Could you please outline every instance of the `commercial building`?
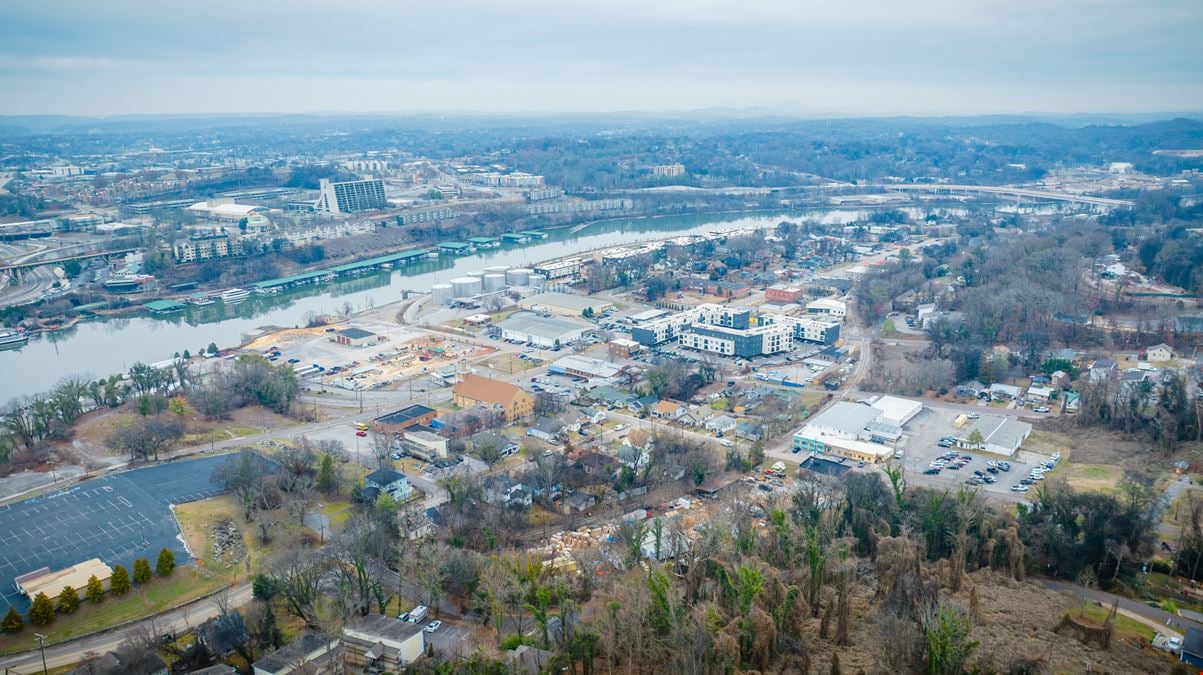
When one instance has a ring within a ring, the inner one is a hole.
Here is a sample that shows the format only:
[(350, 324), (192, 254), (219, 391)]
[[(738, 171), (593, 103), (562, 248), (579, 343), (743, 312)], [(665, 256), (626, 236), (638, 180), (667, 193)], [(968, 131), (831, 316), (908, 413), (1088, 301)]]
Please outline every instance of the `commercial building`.
[(563, 316), (579, 317), (587, 313), (599, 314), (613, 307), (612, 303), (604, 300), (559, 292), (546, 292), (524, 298), (517, 303), (520, 308), (535, 311), (542, 311)]
[(765, 292), (766, 301), (778, 303), (795, 303), (802, 299), (804, 295), (804, 290), (799, 287), (779, 284), (768, 287)]
[(188, 239), (174, 242), (172, 247), (174, 256), (179, 263), (197, 262), (233, 256), (234, 249), (227, 234), (223, 233), (191, 235)]
[(711, 304), (704, 304), (664, 318), (646, 322), (632, 329), (631, 337), (642, 345), (652, 346), (677, 339), (685, 347), (729, 356), (748, 357), (778, 353), (793, 350), (798, 342), (832, 344), (839, 338), (839, 322), (833, 319), (782, 315), (762, 315), (754, 318), (749, 310)]
[(91, 576), (96, 576), (101, 582), (103, 587), (107, 590), (112, 576), (112, 569), (99, 559), (93, 558), (61, 570), (53, 571), (47, 566), (19, 576), (13, 580), (17, 590), (32, 599), (39, 593), (45, 593), (48, 597), (57, 598), (66, 585), (82, 592)]
[(382, 180), (377, 179), (340, 182), (332, 182), (327, 179), (321, 179), (319, 183), (320, 193), (314, 205), (315, 210), (330, 213), (346, 213), (385, 208), (387, 204)]
[(812, 419), (793, 435), (793, 451), (821, 454), (832, 454), (870, 463), (881, 462), (893, 455), (894, 445), (902, 435), (902, 427), (922, 410), (922, 403), (894, 397), (880, 397), (871, 404), (864, 402), (837, 402)]
[(655, 177), (679, 177), (685, 175), (685, 165), (678, 163), (674, 164), (658, 165), (652, 166), (652, 172)]
[(197, 202), (187, 207), (187, 211), (210, 219), (231, 222), (238, 222), (256, 212), (264, 210), (263, 207), (252, 205), (236, 204), (233, 199), (213, 199), (207, 201)]
[(401, 443), (403, 450), (410, 455), (426, 461), (433, 461), (437, 459), (445, 459), (448, 455), (448, 440), (427, 429), (421, 428), (410, 428), (403, 432)]
[(956, 434), (956, 440), (958, 447), (992, 453), (1009, 457), (1015, 454), (1032, 431), (1032, 425), (1013, 418), (999, 415), (984, 414), (975, 420), (964, 419), (962, 426)]
[(501, 337), (506, 340), (514, 340), (544, 348), (552, 348), (569, 344), (578, 341), (591, 326), (585, 323), (564, 318), (545, 317), (529, 312), (517, 312), (496, 326), (501, 330)]
[(556, 374), (564, 374), (585, 379), (604, 378), (609, 378), (618, 374), (623, 368), (611, 362), (577, 355), (570, 355), (558, 359), (549, 366), (549, 373)]
[(334, 340), (340, 344), (355, 347), (362, 347), (374, 344), (378, 341), (378, 337), (375, 333), (355, 327), (350, 327), (337, 331), (334, 335)]
[(607, 343), (609, 352), (612, 357), (629, 358), (638, 353), (642, 346), (637, 342), (624, 338), (616, 338), (611, 340)]
[(480, 404), (488, 404), (500, 406), (507, 421), (512, 421), (532, 414), (534, 409), (534, 398), (516, 385), (469, 373), (461, 381), (452, 387), (452, 400), (455, 405), (465, 408)]
[(846, 304), (842, 301), (831, 298), (821, 298), (806, 304), (806, 312), (809, 314), (818, 314), (830, 316), (836, 318), (843, 319), (847, 314)]
[(580, 278), (582, 268), (589, 261), (576, 258), (570, 258), (541, 265), (534, 267), (534, 271), (538, 274), (543, 275), (548, 281), (572, 281)]
[(353, 672), (401, 672), (425, 653), (424, 624), (398, 620), (378, 613), (351, 619), (343, 628), (342, 637), (345, 665)]
[(399, 433), (410, 427), (417, 426), (429, 426), (437, 416), (437, 411), (424, 405), (415, 404), (376, 418), (373, 422), (373, 426), (378, 433)]

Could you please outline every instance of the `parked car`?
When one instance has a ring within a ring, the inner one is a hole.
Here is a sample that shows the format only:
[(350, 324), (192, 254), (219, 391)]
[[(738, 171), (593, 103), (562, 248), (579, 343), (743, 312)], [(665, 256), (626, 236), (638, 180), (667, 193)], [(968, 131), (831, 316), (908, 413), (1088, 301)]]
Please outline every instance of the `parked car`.
[(1041, 413), (1049, 413), (1051, 409), (1045, 406), (1041, 406), (1039, 407), (1033, 408), (1034, 412)]
[(442, 624), (440, 620), (435, 620), (428, 624), (425, 629), (425, 632), (430, 633), (435, 632), (441, 628)]
[(366, 431), (362, 430), (357, 430), (356, 432), (356, 436), (361, 437), (365, 437), (368, 435)]
[(935, 467), (931, 467), (923, 471), (923, 474), (928, 475), (935, 475), (940, 473), (940, 469)]
[(1029, 486), (1021, 484), (1011, 486), (1010, 490), (1014, 492), (1026, 492), (1030, 490)]

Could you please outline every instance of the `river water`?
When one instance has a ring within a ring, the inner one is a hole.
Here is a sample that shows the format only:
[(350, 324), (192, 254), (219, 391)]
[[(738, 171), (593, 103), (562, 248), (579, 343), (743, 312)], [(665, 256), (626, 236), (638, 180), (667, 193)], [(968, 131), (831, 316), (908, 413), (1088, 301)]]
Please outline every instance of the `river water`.
[(162, 317), (140, 315), (84, 321), (69, 329), (37, 335), (21, 350), (0, 351), (0, 402), (48, 390), (67, 375), (85, 375), (95, 378), (126, 371), (135, 362), (154, 363), (172, 358), (173, 354), (186, 349), (196, 353), (213, 341), (221, 348), (238, 346), (242, 334), (265, 325), (291, 327), (303, 324), (309, 312), (335, 314), (349, 302), (356, 312), (398, 301), (403, 290), (426, 292), (435, 284), (492, 266), (528, 267), (546, 260), (598, 248), (685, 234), (753, 227), (772, 227), (783, 220), (840, 223), (864, 218), (868, 212), (856, 210), (822, 210), (792, 214), (706, 215), (620, 219), (594, 223), (575, 233), (566, 228), (549, 232), (549, 238), (518, 247), (504, 247), (457, 258), (443, 257), (387, 272), (347, 279), (270, 296), (253, 295), (242, 303), (205, 305)]

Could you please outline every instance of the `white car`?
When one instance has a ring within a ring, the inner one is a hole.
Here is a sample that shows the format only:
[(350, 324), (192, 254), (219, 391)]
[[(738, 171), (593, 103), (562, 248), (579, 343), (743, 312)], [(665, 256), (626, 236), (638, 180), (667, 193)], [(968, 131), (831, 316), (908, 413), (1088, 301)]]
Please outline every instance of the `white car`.
[(718, 442), (721, 446), (729, 448), (734, 447), (735, 443), (727, 439), (720, 439)]
[(1041, 413), (1048, 413), (1050, 412), (1050, 408), (1044, 406), (1033, 408), (1034, 412)]
[(1030, 490), (1029, 486), (1023, 485), (1014, 485), (1009, 489), (1014, 492), (1026, 492)]
[(440, 620), (435, 620), (427, 625), (424, 632), (431, 633), (435, 632), (441, 628), (442, 624)]
[(625, 424), (621, 424), (616, 425), (615, 430), (616, 431), (622, 431), (626, 429), (627, 428)]

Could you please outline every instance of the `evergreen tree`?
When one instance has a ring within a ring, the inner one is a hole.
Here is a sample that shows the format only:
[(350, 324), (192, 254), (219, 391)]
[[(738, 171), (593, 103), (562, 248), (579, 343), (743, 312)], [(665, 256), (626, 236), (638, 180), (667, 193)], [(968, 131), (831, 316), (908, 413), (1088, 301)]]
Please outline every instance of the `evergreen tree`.
[(72, 613), (78, 609), (80, 605), (80, 597), (74, 588), (69, 585), (64, 587), (59, 597), (58, 604), (58, 610), (63, 613)]
[(23, 629), (24, 623), (23, 617), (14, 608), (10, 606), (7, 613), (0, 623), (0, 628), (6, 633), (16, 633)]
[(158, 557), (155, 570), (158, 576), (163, 577), (171, 575), (175, 567), (175, 562), (174, 555), (171, 550), (167, 548), (163, 548)]
[(29, 617), (30, 623), (36, 626), (44, 626), (49, 624), (54, 620), (55, 614), (54, 608), (51, 601), (45, 593), (39, 592), (33, 600), (29, 613)]
[(337, 481), (334, 472), (332, 455), (324, 454), (321, 460), (317, 481), (317, 486), (320, 491), (326, 494), (333, 494), (337, 493)]
[(149, 562), (146, 558), (140, 558), (134, 561), (133, 572), (133, 582), (141, 584), (148, 582), (152, 576), (152, 571)]
[(124, 595), (130, 588), (131, 584), (128, 571), (124, 566), (118, 564), (113, 567), (113, 573), (110, 584), (110, 592), (114, 595)]
[(104, 600), (104, 588), (97, 576), (93, 575), (88, 579), (85, 594), (88, 600), (93, 603), (98, 603)]

